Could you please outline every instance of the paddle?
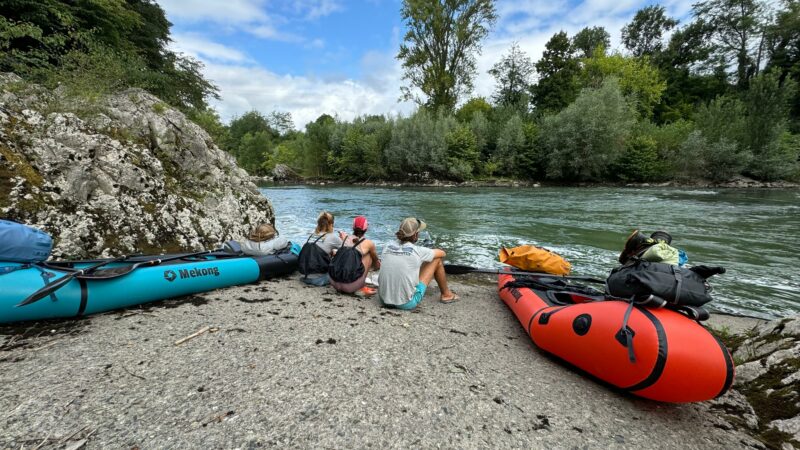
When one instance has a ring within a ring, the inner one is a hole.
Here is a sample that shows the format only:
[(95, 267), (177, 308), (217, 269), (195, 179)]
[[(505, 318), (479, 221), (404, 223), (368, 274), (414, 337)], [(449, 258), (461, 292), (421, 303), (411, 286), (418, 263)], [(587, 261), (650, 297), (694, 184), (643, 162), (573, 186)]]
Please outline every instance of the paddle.
[(130, 257), (130, 255), (125, 255), (100, 262), (89, 267), (71, 272), (63, 277), (46, 284), (46, 285), (32, 294), (16, 306), (18, 307), (33, 303), (49, 295), (62, 287), (78, 276), (86, 273), (90, 273), (95, 270), (103, 266), (116, 262), (122, 261)]
[(489, 269), (477, 268), (465, 265), (445, 264), (444, 266), (446, 274), (457, 275), (471, 273), (507, 274), (536, 277), (545, 277), (559, 279), (564, 279), (591, 282), (594, 283), (605, 284), (605, 280), (601, 280), (596, 278), (585, 276), (563, 276), (544, 273), (530, 272), (519, 270)]
[[(65, 285), (74, 278), (92, 274), (96, 270), (105, 265), (115, 262), (120, 262), (130, 257), (128, 256), (121, 256), (116, 258), (98, 263), (85, 269), (78, 270), (48, 284), (32, 294), (16, 306), (18, 307), (27, 305), (35, 302), (49, 295)], [(182, 254), (175, 256), (165, 258), (161, 258), (138, 262), (129, 265), (111, 269), (103, 270), (105, 276), (91, 277), (95, 279), (109, 279), (123, 276), (141, 267), (145, 267), (158, 265), (164, 262), (194, 257), (200, 256), (212, 253), (218, 250), (206, 250), (206, 251), (188, 254)]]

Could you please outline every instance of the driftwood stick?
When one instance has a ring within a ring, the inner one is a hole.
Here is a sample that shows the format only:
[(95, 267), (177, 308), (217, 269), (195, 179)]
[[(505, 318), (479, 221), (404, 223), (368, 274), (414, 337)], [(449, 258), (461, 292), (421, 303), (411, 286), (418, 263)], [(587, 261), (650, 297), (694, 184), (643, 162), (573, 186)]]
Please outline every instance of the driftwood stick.
[(142, 380), (146, 380), (146, 378), (142, 376), (136, 374), (128, 370), (125, 366), (121, 366), (124, 371), (130, 375), (134, 377), (138, 378)]
[(203, 334), (210, 331), (212, 327), (208, 326), (207, 326), (202, 328), (196, 332), (190, 335), (175, 341), (174, 345), (177, 346), (187, 341)]

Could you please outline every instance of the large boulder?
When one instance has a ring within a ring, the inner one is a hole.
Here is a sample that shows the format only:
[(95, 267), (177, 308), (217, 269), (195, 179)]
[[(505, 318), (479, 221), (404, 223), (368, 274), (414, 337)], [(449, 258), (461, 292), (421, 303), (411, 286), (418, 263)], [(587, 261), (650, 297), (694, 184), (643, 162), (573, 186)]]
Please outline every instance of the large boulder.
[(250, 181), (247, 173), (236, 165), (234, 158), (217, 147), (205, 131), (182, 114), (143, 90), (132, 89), (92, 102), (74, 100), (58, 91), (50, 92), (36, 85), (27, 85), (13, 74), (0, 74), (0, 216), (37, 226), (52, 234), (55, 240), (54, 257), (64, 258), (103, 256), (136, 252), (159, 253), (212, 247), (227, 239), (244, 235), (254, 223), (273, 221), (273, 207)]

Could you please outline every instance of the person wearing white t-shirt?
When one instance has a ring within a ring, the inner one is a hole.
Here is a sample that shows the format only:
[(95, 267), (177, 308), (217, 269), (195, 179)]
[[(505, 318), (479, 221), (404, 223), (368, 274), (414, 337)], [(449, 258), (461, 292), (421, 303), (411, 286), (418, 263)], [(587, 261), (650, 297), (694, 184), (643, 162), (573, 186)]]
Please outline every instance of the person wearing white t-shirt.
[(381, 269), (379, 277), (379, 296), (384, 305), (406, 310), (414, 309), (420, 302), (424, 296), (428, 284), (435, 279), (441, 291), (440, 302), (449, 304), (458, 301), (459, 297), (449, 289), (443, 263), (445, 252), (440, 249), (431, 249), (416, 245), (420, 232), (426, 228), (426, 224), (418, 219), (411, 217), (403, 220), (396, 234), (397, 240), (387, 244), (381, 255)]

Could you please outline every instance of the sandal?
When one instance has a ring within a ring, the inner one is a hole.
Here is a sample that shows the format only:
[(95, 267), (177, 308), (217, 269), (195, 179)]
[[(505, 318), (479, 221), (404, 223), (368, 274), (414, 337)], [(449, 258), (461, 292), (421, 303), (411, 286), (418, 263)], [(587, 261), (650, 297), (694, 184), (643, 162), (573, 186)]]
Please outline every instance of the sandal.
[(440, 302), (445, 304), (449, 304), (454, 303), (460, 300), (460, 298), (457, 294), (453, 293), (453, 296), (447, 299), (443, 298), (444, 297), (440, 298)]

